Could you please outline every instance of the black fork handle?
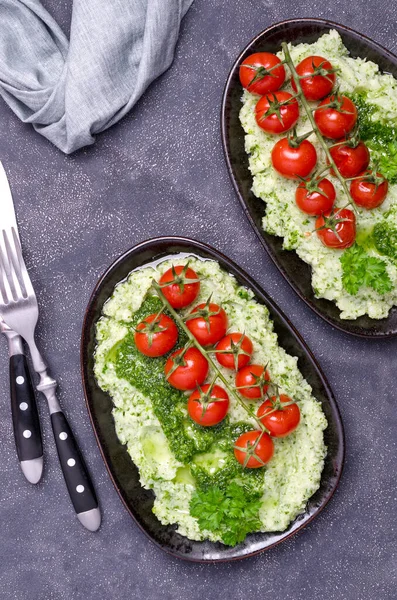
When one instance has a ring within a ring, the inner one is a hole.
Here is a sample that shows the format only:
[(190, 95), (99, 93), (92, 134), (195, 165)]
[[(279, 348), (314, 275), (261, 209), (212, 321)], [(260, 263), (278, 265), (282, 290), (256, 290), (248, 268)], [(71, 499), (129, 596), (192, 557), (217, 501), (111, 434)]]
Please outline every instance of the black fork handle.
[(43, 456), (43, 450), (39, 418), (34, 390), (32, 384), (26, 357), (22, 354), (15, 354), (10, 357), (10, 382), (12, 414), (15, 440), (18, 457), (21, 462), (35, 459)]

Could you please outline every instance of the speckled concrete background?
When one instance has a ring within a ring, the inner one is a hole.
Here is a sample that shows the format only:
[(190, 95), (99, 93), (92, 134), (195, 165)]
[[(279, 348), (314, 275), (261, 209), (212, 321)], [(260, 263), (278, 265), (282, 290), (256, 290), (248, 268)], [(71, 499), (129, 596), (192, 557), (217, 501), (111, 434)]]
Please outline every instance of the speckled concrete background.
[[(275, 600), (383, 600), (396, 598), (396, 488), (396, 418), (394, 384), (397, 361), (397, 341), (367, 342), (336, 332), (306, 308), (279, 275), (262, 248), (243, 213), (230, 184), (223, 159), (219, 131), (219, 113), (222, 90), (229, 68), (241, 48), (259, 31), (283, 18), (321, 16), (353, 26), (395, 52), (397, 48), (396, 4), (377, 0), (327, 3), (316, 0), (196, 0), (184, 22), (173, 68), (153, 85), (129, 116), (98, 139), (96, 145), (67, 159), (27, 125), (22, 125), (4, 104), (0, 103), (0, 156), (9, 171), (26, 258), (41, 303), (40, 343), (60, 381), (62, 401), (78, 436), (95, 481), (104, 516), (102, 529), (96, 534), (87, 533), (75, 520), (58, 465), (45, 406), (41, 405), (45, 440), (46, 464), (44, 480), (36, 488), (25, 483), (16, 460), (8, 398), (7, 356), (5, 344), (0, 339), (0, 455), (0, 595), (3, 600), (151, 599), (271, 598)], [(180, 234), (206, 241), (230, 256), (259, 281), (300, 329), (331, 381), (341, 409), (347, 436), (347, 459), (343, 478), (333, 501), (315, 521), (292, 540), (254, 559), (219, 566), (185, 564), (162, 553), (139, 531), (125, 511), (105, 471), (85, 409), (79, 371), (79, 341), (84, 309), (99, 274), (122, 252), (143, 239), (164, 234)], [(67, 31), (71, 12), (71, 0), (43, 2)]]

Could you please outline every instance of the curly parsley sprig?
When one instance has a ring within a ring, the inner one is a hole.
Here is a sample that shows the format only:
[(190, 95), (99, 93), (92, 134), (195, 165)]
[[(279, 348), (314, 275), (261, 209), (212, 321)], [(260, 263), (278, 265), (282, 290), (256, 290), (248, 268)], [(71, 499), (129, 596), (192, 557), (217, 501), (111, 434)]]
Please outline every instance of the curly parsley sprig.
[(248, 534), (260, 530), (261, 524), (259, 513), (262, 503), (260, 493), (252, 493), (248, 495), (242, 486), (233, 482), (223, 491), (218, 487), (211, 487), (208, 491), (195, 490), (190, 503), (190, 514), (195, 517), (201, 530), (208, 530), (218, 535), (226, 545), (233, 546), (243, 541)]
[(386, 264), (384, 260), (371, 256), (360, 246), (356, 243), (344, 252), (340, 258), (342, 269), (342, 283), (347, 292), (352, 295), (356, 295), (361, 286), (366, 286), (370, 287), (381, 294), (385, 294), (393, 289), (393, 285), (386, 268)]

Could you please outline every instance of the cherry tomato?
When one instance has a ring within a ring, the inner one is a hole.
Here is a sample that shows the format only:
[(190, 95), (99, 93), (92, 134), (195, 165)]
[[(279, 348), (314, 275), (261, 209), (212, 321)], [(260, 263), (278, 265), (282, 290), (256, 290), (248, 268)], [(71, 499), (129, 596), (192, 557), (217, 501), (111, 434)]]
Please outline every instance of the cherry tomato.
[(270, 377), (269, 373), (263, 366), (252, 364), (242, 368), (237, 372), (235, 380), (235, 385), (241, 395), (250, 399), (257, 399), (263, 397), (269, 387)]
[(239, 75), (242, 86), (252, 93), (263, 95), (269, 92), (277, 91), (283, 84), (285, 80), (285, 70), (279, 58), (274, 54), (266, 52), (261, 52), (252, 54), (245, 59), (240, 66)]
[(315, 216), (330, 212), (334, 204), (336, 193), (334, 186), (331, 181), (325, 178), (321, 178), (323, 179), (306, 182), (301, 182), (296, 190), (295, 197), (297, 206), (305, 213), (312, 216)]
[(176, 325), (172, 319), (163, 314), (151, 314), (145, 318), (142, 322), (138, 324), (134, 337), (135, 343), (139, 351), (143, 354), (150, 357), (156, 357), (164, 355), (172, 349), (176, 343), (178, 338), (178, 331)]
[[(356, 147), (349, 146), (348, 144), (342, 144), (330, 148), (330, 153), (341, 175), (345, 178), (351, 178), (356, 176), (368, 168), (370, 160), (370, 154), (366, 145), (361, 140)], [(335, 175), (334, 169), (331, 169), (330, 174)]]
[(284, 407), (282, 404), (293, 402), (291, 398), (283, 394), (278, 398), (274, 396), (262, 403), (257, 412), (257, 415), (265, 427), (267, 428), (271, 435), (278, 438), (287, 436), (296, 429), (300, 421), (300, 411), (298, 405), (294, 403)]
[(296, 146), (292, 145), (288, 138), (283, 138), (277, 142), (273, 148), (271, 155), (272, 164), (276, 171), (283, 176), (290, 179), (297, 179), (301, 177), (307, 177), (313, 170), (317, 161), (317, 154), (315, 148), (312, 143), (307, 140), (303, 140), (300, 144)]
[(274, 445), (272, 439), (267, 433), (259, 431), (250, 431), (243, 434), (235, 441), (234, 452), (236, 458), (240, 464), (247, 468), (258, 468), (270, 461), (274, 453)]
[[(301, 61), (296, 67), (296, 71), (300, 78), (300, 83), (303, 93), (307, 100), (312, 101), (320, 100), (331, 93), (336, 79), (331, 63), (323, 57), (317, 56), (309, 56)], [(295, 82), (292, 78), (291, 84), (295, 92), (297, 91)]]
[(203, 426), (211, 426), (215, 425), (223, 420), (228, 412), (229, 404), (229, 398), (227, 393), (222, 387), (215, 385), (211, 388), (211, 384), (207, 384), (196, 390), (190, 396), (187, 405), (188, 412), (193, 421)]
[(354, 104), (348, 97), (342, 95), (338, 96), (332, 95), (322, 101), (314, 113), (314, 119), (322, 135), (331, 139), (339, 139), (347, 135), (353, 128), (357, 120), (357, 110)]
[(348, 209), (341, 209), (331, 213), (327, 213), (318, 217), (315, 224), (318, 236), (324, 245), (328, 247), (342, 249), (347, 248), (353, 245), (356, 235), (356, 219), (354, 213)]
[(173, 308), (179, 309), (187, 306), (195, 300), (200, 290), (200, 285), (198, 277), (194, 270), (187, 265), (183, 266), (179, 265), (177, 266), (173, 266), (165, 272), (159, 280), (159, 284), (162, 289), (163, 294)]
[(240, 369), (249, 363), (253, 350), (253, 346), (251, 340), (243, 334), (235, 332), (227, 335), (216, 345), (216, 356), (219, 363), (226, 368), (238, 370)]
[(289, 92), (279, 91), (261, 97), (256, 105), (255, 112), (256, 121), (259, 126), (268, 133), (273, 134), (278, 134), (286, 132), (295, 125), (299, 117), (299, 108), (297, 100)]
[(181, 356), (183, 349), (178, 350), (171, 355), (166, 362), (165, 367), (165, 372), (168, 383), (177, 389), (182, 390), (189, 390), (194, 389), (198, 385), (202, 385), (206, 378), (208, 371), (208, 362), (197, 348), (190, 348)]
[[(212, 345), (218, 342), (226, 333), (228, 322), (227, 315), (223, 308), (214, 303), (207, 303), (196, 306), (191, 313), (186, 323), (187, 327), (202, 346)], [(197, 317), (191, 319), (190, 316), (197, 314)]]
[(385, 199), (388, 191), (388, 181), (379, 173), (374, 174), (370, 171), (363, 172), (359, 179), (353, 180), (350, 185), (350, 192), (353, 199), (356, 204), (369, 210), (377, 207), (381, 205)]

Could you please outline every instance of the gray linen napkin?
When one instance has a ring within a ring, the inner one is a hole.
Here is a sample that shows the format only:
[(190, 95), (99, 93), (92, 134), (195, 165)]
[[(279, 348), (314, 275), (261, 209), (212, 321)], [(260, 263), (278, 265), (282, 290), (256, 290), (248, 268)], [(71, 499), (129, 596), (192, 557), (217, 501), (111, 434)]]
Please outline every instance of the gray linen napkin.
[(181, 19), (194, 0), (74, 0), (71, 27), (70, 42), (38, 0), (0, 0), (0, 94), (19, 118), (24, 122), (31, 123), (36, 130), (67, 154), (94, 142), (94, 135), (106, 129), (123, 117), (137, 101), (151, 82), (168, 68), (172, 62)]

